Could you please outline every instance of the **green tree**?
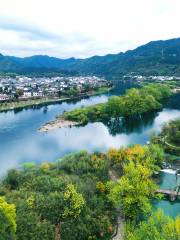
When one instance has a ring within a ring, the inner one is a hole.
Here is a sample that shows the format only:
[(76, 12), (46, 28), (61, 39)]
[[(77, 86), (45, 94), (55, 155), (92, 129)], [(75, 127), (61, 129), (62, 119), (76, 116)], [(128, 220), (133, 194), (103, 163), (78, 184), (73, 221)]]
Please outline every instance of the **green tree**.
[(28, 209), (26, 205), (21, 203), (21, 206), (19, 206), (17, 217), (17, 236), (18, 240), (28, 240), (32, 239), (45, 240), (55, 239), (55, 228), (53, 224), (45, 219), (41, 219), (41, 216), (37, 215), (39, 214), (35, 212), (29, 209)]
[(160, 210), (156, 211), (158, 212), (152, 214), (148, 219), (147, 221), (144, 221), (140, 223), (138, 227), (136, 226), (132, 231), (127, 233), (127, 240), (175, 240), (179, 240), (180, 238), (180, 217), (177, 217), (175, 220), (169, 217), (165, 216), (163, 212)]
[(70, 97), (75, 97), (79, 95), (79, 90), (76, 88), (72, 88), (67, 91), (67, 95)]
[(16, 91), (15, 98), (17, 99), (23, 95), (23, 90), (21, 89), (17, 89)]
[(124, 104), (120, 97), (116, 96), (114, 96), (110, 98), (109, 99), (106, 105), (105, 106), (105, 112), (112, 117), (117, 118), (121, 116), (123, 116), (124, 108)]
[(82, 195), (78, 193), (74, 185), (72, 184), (68, 184), (64, 192), (65, 193), (56, 191), (48, 193), (48, 195), (40, 194), (36, 194), (34, 202), (35, 208), (34, 210), (37, 211), (42, 218), (43, 219), (48, 221), (55, 226), (55, 238), (56, 240), (60, 239), (61, 233), (61, 227), (62, 223), (66, 222), (68, 218), (76, 218), (80, 214), (83, 207), (84, 207), (85, 203), (84, 199)]

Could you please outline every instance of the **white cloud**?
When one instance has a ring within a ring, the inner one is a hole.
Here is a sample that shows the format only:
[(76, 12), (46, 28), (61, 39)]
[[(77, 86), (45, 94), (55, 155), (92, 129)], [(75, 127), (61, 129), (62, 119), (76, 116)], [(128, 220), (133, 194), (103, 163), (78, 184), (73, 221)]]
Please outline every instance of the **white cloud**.
[(12, 54), (24, 56), (35, 54), (47, 54), (62, 57), (85, 57), (97, 54), (104, 55), (102, 54), (113, 53), (128, 50), (152, 40), (165, 39), (172, 38), (180, 36), (180, 30), (178, 26), (180, 19), (179, 11), (180, 7), (180, 0), (153, 0), (149, 1), (143, 0), (75, 0), (45, 0), (5, 0), (0, 0), (0, 51), (4, 54)]

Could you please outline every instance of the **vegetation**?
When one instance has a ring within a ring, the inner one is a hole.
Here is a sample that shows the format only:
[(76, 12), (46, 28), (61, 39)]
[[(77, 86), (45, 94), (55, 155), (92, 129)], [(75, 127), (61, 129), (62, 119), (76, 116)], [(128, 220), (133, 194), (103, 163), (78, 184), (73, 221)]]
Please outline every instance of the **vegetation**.
[(176, 240), (180, 239), (180, 217), (177, 217), (175, 220), (165, 216), (161, 210), (160, 210), (155, 213), (152, 214), (146, 221), (142, 221), (139, 225), (139, 226), (128, 232), (127, 240), (171, 240)]
[(143, 215), (141, 214), (146, 214), (150, 211), (151, 207), (150, 200), (154, 195), (156, 189), (156, 185), (152, 182), (151, 175), (151, 171), (141, 164), (135, 164), (134, 162), (130, 162), (130, 163), (124, 166), (124, 175), (117, 181), (119, 182), (113, 183), (110, 187), (109, 199), (117, 206), (120, 205), (126, 217), (133, 220), (139, 220)]
[(21, 58), (0, 55), (0, 71), (3, 72), (19, 73), (34, 74), (43, 76), (44, 73), (52, 76), (56, 74), (60, 75), (84, 74), (90, 74), (101, 75), (105, 76), (109, 78), (117, 78), (120, 76), (130, 73), (146, 75), (180, 75), (180, 50), (180, 38), (164, 41), (154, 41), (130, 51), (123, 53), (114, 54), (110, 54), (103, 56), (94, 56), (89, 58), (83, 59), (77, 59), (73, 58), (65, 59), (61, 59), (53, 57), (43, 56), (36, 56)]
[(82, 124), (86, 124), (88, 122), (102, 121), (103, 122), (108, 121), (113, 118), (117, 119), (123, 117), (129, 118), (132, 117), (139, 117), (145, 113), (154, 111), (159, 109), (163, 106), (161, 105), (162, 100), (170, 96), (171, 94), (170, 88), (165, 85), (157, 84), (149, 84), (139, 89), (131, 89), (127, 91), (125, 95), (121, 96), (114, 96), (110, 98), (107, 103), (98, 104), (93, 106), (88, 107), (74, 110), (70, 112), (66, 112), (64, 115), (65, 119), (77, 122)]
[[(115, 231), (118, 212), (116, 208), (120, 209), (127, 223), (131, 225), (126, 234), (136, 236), (137, 232), (133, 230), (134, 226), (145, 220), (152, 210), (151, 205), (151, 201), (155, 196), (155, 192), (157, 187), (153, 179), (153, 173), (162, 165), (163, 157), (163, 150), (157, 145), (144, 146), (136, 145), (128, 148), (110, 149), (106, 154), (100, 153), (96, 153), (90, 154), (84, 151), (66, 156), (55, 163), (44, 163), (41, 165), (25, 164), (22, 169), (10, 170), (0, 185), (0, 195), (5, 197), (9, 204), (4, 203), (5, 199), (1, 197), (3, 204), (0, 203), (0, 210), (2, 205), (11, 207), (11, 216), (6, 211), (4, 217), (7, 217), (7, 222), (3, 220), (2, 225), (2, 232), (6, 227), (7, 223), (11, 224), (14, 233), (16, 229), (16, 238), (19, 240), (33, 239), (44, 240), (57, 239), (69, 240), (100, 239), (109, 240)], [(16, 207), (16, 224), (15, 221), (14, 204)], [(1, 240), (7, 239), (6, 237), (0, 237)], [(14, 237), (8, 239), (16, 239)]]
[(169, 142), (170, 143), (175, 146), (180, 147), (180, 119), (172, 121), (171, 122), (165, 125), (162, 131), (162, 135), (166, 136), (165, 137), (165, 141)]
[(179, 155), (180, 153), (180, 119), (175, 120), (171, 121), (170, 122), (164, 125), (162, 131), (159, 135), (160, 136), (155, 136), (152, 140), (153, 142), (158, 143), (164, 148), (165, 152), (170, 153), (175, 155)]
[(13, 204), (8, 204), (3, 197), (0, 197), (0, 238), (1, 240), (6, 239), (12, 240), (15, 239), (16, 225), (16, 214), (15, 205)]
[(180, 88), (180, 81), (178, 80), (176, 80), (176, 78), (173, 80), (166, 81), (168, 80), (164, 81), (162, 82), (167, 85), (172, 89)]
[[(38, 105), (51, 103), (54, 101), (47, 98), (43, 98), (41, 99), (35, 99), (19, 101), (3, 102), (0, 103), (0, 111), (5, 111), (13, 109), (19, 109), (33, 106), (37, 106)], [(53, 100), (56, 101), (58, 100)]]

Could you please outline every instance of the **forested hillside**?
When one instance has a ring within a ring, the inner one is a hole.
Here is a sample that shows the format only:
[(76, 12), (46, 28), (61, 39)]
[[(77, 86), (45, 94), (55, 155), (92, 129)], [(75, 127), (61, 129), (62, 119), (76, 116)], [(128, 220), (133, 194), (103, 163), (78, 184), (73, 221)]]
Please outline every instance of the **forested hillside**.
[(76, 58), (62, 59), (53, 57), (45, 56), (35, 56), (22, 58), (7, 56), (0, 55), (0, 72), (7, 72), (30, 73), (34, 72), (39, 73), (51, 71), (65, 73), (73, 71), (73, 73), (80, 74), (92, 74), (104, 76), (111, 78), (114, 78), (130, 73), (148, 75), (180, 75), (180, 38), (176, 38), (178, 39), (174, 39), (163, 41), (155, 41), (139, 47), (134, 50), (128, 51), (124, 53), (113, 54), (109, 54), (105, 56), (94, 56), (89, 58), (83, 59), (74, 59)]

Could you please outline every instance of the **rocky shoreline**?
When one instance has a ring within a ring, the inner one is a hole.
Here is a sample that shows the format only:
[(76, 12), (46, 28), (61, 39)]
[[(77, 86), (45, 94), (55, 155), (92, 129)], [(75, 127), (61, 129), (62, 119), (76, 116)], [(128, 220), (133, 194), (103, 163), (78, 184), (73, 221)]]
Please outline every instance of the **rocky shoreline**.
[(40, 128), (37, 130), (40, 132), (46, 132), (54, 130), (60, 128), (71, 127), (79, 125), (79, 123), (67, 120), (63, 119), (65, 118), (59, 117), (61, 118), (58, 118), (53, 121), (49, 122), (45, 124)]

